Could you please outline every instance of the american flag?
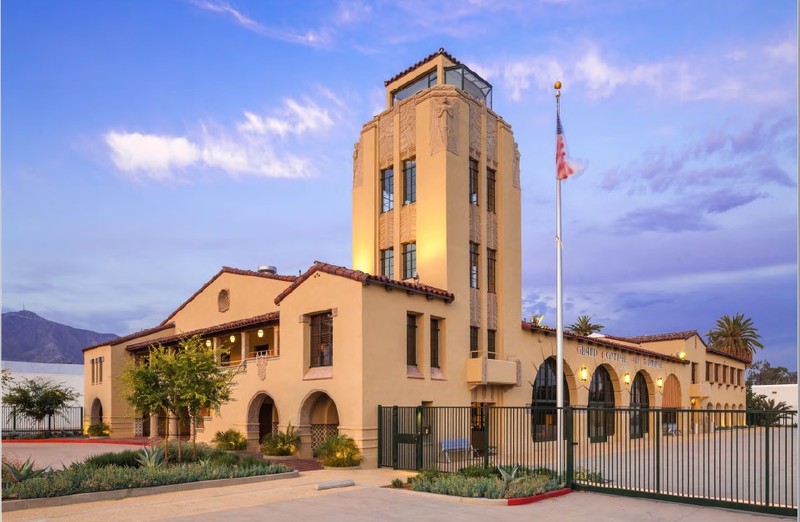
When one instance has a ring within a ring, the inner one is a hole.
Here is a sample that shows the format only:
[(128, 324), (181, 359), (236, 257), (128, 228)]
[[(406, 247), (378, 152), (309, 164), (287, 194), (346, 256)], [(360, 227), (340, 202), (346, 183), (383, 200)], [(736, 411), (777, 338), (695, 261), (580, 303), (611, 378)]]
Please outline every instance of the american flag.
[(557, 117), (557, 131), (556, 154), (557, 180), (565, 180), (571, 175), (575, 173), (575, 167), (567, 157), (566, 144), (564, 139), (563, 130), (560, 119), (560, 113)]

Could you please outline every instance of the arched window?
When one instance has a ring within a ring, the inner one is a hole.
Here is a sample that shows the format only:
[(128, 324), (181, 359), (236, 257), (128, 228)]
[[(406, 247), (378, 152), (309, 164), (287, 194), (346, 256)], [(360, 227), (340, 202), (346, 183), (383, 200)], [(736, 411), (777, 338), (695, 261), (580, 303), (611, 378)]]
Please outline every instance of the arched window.
[[(555, 440), (557, 428), (556, 419), (557, 412), (556, 407), (557, 392), (556, 369), (556, 358), (550, 357), (543, 362), (538, 371), (532, 390), (532, 432), (534, 441), (542, 441)], [(565, 376), (563, 385), (564, 393), (564, 407), (569, 405), (569, 393)]]
[(592, 442), (605, 442), (608, 436), (614, 435), (615, 431), (614, 412), (614, 392), (609, 372), (601, 365), (594, 372), (589, 389), (588, 412), (588, 436)]
[(642, 438), (644, 434), (649, 432), (649, 417), (647, 409), (649, 409), (649, 396), (646, 381), (642, 372), (640, 370), (636, 375), (631, 386), (631, 398), (630, 405), (631, 409), (630, 416), (630, 434), (631, 438)]
[(230, 293), (228, 289), (222, 289), (218, 295), (218, 308), (219, 312), (225, 312), (229, 309), (230, 305)]

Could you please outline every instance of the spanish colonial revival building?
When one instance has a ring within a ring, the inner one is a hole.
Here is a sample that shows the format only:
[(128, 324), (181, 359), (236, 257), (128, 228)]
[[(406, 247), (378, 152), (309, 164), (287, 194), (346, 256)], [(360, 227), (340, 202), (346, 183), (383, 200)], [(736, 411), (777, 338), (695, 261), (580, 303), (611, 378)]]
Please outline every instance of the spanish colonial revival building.
[[(173, 346), (181, 337), (197, 335), (221, 354), (220, 364), (236, 367), (235, 399), (196, 427), (199, 440), (209, 441), (217, 431), (235, 428), (245, 433), (253, 450), (266, 433), (293, 424), (302, 434), (301, 455), (310, 456), (314, 446), (336, 430), (353, 436), (364, 451), (367, 466), (376, 464), (378, 405), (514, 406), (555, 404), (555, 330), (521, 320), (521, 239), (520, 156), (510, 125), (492, 110), (492, 86), (442, 49), (386, 81), (386, 109), (364, 125), (353, 153), (352, 224), (352, 269), (317, 261), (299, 277), (279, 275), (270, 267), (252, 271), (224, 267), (157, 326), (84, 350), (87, 423), (108, 421), (112, 437), (157, 434), (170, 421), (175, 434), (181, 419), (167, 419), (158, 412), (135, 412), (127, 404), (118, 378), (130, 357), (146, 353), (153, 342)], [(745, 400), (743, 372), (750, 361), (709, 349), (696, 331), (630, 338), (565, 334), (566, 399), (571, 405), (742, 410)], [(698, 423), (681, 429), (708, 430), (714, 426), (744, 424), (743, 414), (697, 415)], [(554, 417), (542, 412), (534, 420), (534, 438), (552, 439)], [(614, 427), (599, 420), (594, 432), (614, 431)], [(621, 430), (648, 429), (624, 426)]]

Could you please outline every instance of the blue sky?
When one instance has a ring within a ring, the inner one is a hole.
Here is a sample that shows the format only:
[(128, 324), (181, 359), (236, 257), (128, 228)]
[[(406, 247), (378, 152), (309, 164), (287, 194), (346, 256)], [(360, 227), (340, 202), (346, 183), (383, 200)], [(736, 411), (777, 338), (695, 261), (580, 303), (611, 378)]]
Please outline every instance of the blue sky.
[(3, 311), (30, 309), (48, 318), (82, 328), (124, 334), (157, 324), (224, 265), (253, 269), (262, 264), (276, 265), (281, 273), (295, 274), (317, 260), (350, 266), (351, 154), (362, 124), (384, 108), (383, 81), (441, 47), (483, 75), (494, 87), (494, 110), (511, 124), (520, 147), (523, 193), (523, 290), (525, 315), (544, 313), (545, 323), (555, 325), (554, 80), (563, 81), (562, 118), (570, 154), (587, 165), (584, 172), (563, 185), (565, 321), (586, 313), (617, 336), (695, 329), (704, 335), (721, 315), (741, 312), (753, 318), (767, 347), (757, 358), (797, 368), (797, 9), (795, 1), (528, 1), (258, 2), (201, 0), (147, 2), (2, 2), (2, 257)]

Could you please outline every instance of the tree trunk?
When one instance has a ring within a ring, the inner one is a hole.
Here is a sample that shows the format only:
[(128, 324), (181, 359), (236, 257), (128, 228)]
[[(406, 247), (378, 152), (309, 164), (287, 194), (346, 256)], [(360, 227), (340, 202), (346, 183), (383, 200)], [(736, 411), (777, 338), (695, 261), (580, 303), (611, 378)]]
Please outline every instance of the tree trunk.
[(191, 429), (192, 443), (192, 448), (193, 460), (195, 461), (197, 460), (196, 443), (196, 439), (197, 423), (196, 416), (192, 416), (193, 429)]
[(165, 411), (166, 416), (165, 429), (164, 441), (165, 445), (164, 452), (164, 457), (165, 463), (168, 463), (169, 455), (169, 423), (170, 425), (169, 418), (169, 414)]

